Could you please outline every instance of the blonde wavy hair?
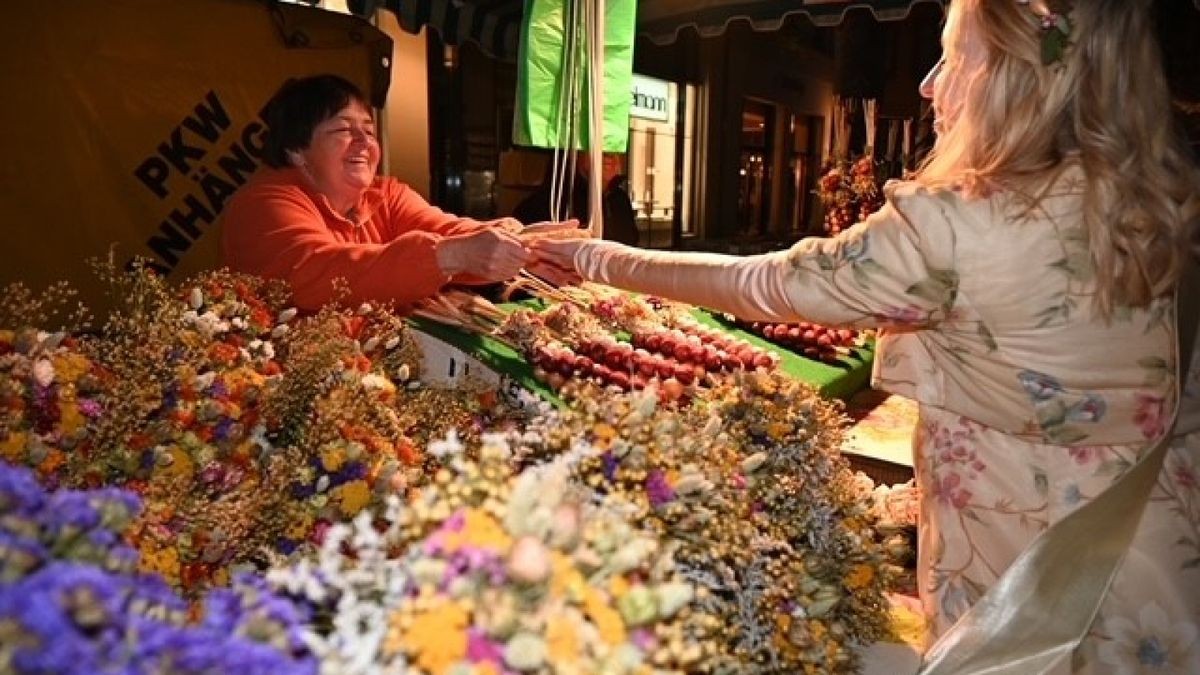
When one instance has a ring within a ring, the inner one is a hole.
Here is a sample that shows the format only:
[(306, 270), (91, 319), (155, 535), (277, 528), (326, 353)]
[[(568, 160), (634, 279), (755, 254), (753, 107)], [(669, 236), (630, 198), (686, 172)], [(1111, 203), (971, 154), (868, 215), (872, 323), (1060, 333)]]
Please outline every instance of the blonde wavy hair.
[(916, 181), (932, 187), (954, 186), (972, 197), (1007, 191), (1023, 197), (1034, 207), (1066, 167), (1077, 164), (1085, 176), (1081, 210), (1096, 280), (1096, 309), (1107, 318), (1115, 307), (1144, 307), (1175, 289), (1200, 209), (1200, 176), (1172, 122), (1170, 99), (1152, 24), (1149, 0), (1076, 0), (1071, 15), (1070, 43), (1060, 63), (1042, 64), (1039, 3), (1023, 4), (1016, 0), (952, 0), (943, 44), (946, 71), (935, 85), (957, 102), (930, 155), (917, 172)]

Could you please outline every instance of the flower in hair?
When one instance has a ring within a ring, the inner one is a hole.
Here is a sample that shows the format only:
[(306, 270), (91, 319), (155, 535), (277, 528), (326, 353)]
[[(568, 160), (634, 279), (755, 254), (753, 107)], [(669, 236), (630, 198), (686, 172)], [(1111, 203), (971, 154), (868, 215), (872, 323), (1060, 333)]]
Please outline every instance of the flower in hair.
[[(1069, 39), (1072, 27), (1069, 17), (1072, 7), (1071, 0), (1046, 0), (1040, 4), (1046, 11), (1032, 10), (1040, 16), (1041, 46), (1041, 59), (1044, 66), (1062, 62), (1065, 51), (1070, 43)], [(1030, 6), (1030, 0), (1017, 0), (1018, 4), (1025, 6)]]

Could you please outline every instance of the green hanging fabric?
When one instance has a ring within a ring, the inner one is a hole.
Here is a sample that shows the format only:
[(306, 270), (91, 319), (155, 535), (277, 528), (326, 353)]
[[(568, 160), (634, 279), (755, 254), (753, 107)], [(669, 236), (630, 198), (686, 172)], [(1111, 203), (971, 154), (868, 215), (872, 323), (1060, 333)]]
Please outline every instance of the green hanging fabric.
[[(577, 139), (576, 148), (589, 148), (591, 135), (587, 111), (590, 107), (587, 80), (587, 54), (586, 35), (581, 21), (571, 26), (570, 3), (597, 0), (526, 0), (518, 62), (519, 66), (513, 136), (514, 142), (521, 145), (550, 148), (568, 148), (573, 135)], [(604, 112), (603, 151), (624, 152), (627, 146), (629, 110), (631, 95), (633, 42), (636, 17), (636, 0), (599, 0), (604, 6), (605, 37), (604, 54)], [(577, 87), (578, 111), (565, 110), (571, 99), (568, 87), (573, 84)], [(568, 35), (576, 37), (579, 46), (577, 59), (570, 59)], [(571, 124), (579, 127), (573, 134)]]

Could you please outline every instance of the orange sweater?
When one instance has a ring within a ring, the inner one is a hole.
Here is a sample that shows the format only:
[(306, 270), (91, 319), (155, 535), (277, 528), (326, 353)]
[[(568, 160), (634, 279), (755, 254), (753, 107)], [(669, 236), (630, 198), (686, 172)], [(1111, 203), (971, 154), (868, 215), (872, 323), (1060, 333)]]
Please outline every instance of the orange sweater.
[(294, 303), (302, 309), (315, 309), (331, 301), (334, 278), (346, 279), (351, 292), (348, 302), (395, 301), (400, 308), (432, 295), (451, 280), (440, 269), (436, 260), (437, 244), (447, 235), (461, 234), (487, 227), (484, 223), (451, 215), (431, 205), (411, 188), (391, 177), (378, 177), (363, 195), (355, 215), (356, 223), (335, 212), (326, 197), (313, 189), (298, 169), (263, 167), (231, 199), (221, 218), (223, 261), (231, 270), (286, 280), (292, 287)]

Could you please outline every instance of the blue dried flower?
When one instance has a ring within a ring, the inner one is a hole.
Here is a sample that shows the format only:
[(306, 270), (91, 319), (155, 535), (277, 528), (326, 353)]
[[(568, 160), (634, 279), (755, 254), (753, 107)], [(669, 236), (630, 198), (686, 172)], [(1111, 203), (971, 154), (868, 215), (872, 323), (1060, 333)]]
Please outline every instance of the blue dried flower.
[(0, 582), (11, 582), (26, 575), (38, 567), (48, 558), (49, 554), (45, 547), (42, 543), (15, 533), (0, 530)]
[(93, 504), (91, 495), (85, 492), (64, 490), (53, 493), (50, 497), (43, 512), (43, 524), (49, 532), (58, 533), (69, 528), (75, 530), (88, 530), (99, 526), (101, 522), (101, 516)]
[(4, 463), (0, 463), (0, 513), (15, 514), (26, 514), (31, 513), (41, 508), (45, 498), (45, 494), (30, 471), (23, 467), (19, 467)]

